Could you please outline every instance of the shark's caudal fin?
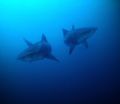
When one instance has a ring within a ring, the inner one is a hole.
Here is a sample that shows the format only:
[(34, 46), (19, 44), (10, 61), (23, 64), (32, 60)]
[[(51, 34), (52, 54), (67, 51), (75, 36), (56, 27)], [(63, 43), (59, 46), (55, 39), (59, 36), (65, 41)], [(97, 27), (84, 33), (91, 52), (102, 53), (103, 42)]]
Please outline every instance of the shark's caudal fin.
[(46, 55), (46, 58), (57, 62), (60, 62), (56, 57), (51, 54), (50, 53), (47, 57)]
[(24, 38), (23, 38), (25, 42), (27, 45), (28, 47), (29, 45), (29, 47), (33, 45), (32, 43)]
[(64, 37), (65, 36), (66, 36), (69, 31), (65, 29), (62, 29)]
[(75, 48), (75, 45), (71, 45), (69, 50), (69, 54), (73, 54), (72, 53)]
[(41, 41), (44, 42), (48, 42), (45, 35), (43, 33), (42, 36)]

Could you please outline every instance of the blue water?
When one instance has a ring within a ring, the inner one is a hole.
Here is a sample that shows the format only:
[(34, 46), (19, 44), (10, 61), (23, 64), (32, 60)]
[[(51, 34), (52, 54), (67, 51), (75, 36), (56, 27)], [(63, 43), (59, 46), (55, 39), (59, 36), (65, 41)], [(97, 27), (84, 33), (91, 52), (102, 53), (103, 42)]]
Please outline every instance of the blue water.
[[(119, 22), (119, 14), (118, 10), (119, 6), (119, 1), (115, 0), (1, 0), (0, 3), (0, 67), (1, 65), (0, 72), (0, 94), (1, 98), (0, 100), (0, 104), (106, 104), (110, 103), (115, 104), (120, 104), (118, 102), (119, 98), (118, 93), (118, 83), (119, 78), (117, 77), (118, 71), (118, 48)], [(19, 53), (24, 50), (27, 46), (23, 40), (23, 37), (34, 43), (41, 40), (42, 33), (44, 33), (52, 47), (54, 55), (60, 60), (60, 63), (55, 62), (47, 59), (31, 63), (22, 62), (16, 59)], [(68, 55), (68, 47), (64, 44), (63, 40), (62, 27), (70, 30), (72, 25), (75, 25), (75, 28), (88, 27), (97, 27), (98, 29), (94, 35), (88, 40), (89, 48), (87, 49), (82, 45), (77, 46), (72, 55)]]

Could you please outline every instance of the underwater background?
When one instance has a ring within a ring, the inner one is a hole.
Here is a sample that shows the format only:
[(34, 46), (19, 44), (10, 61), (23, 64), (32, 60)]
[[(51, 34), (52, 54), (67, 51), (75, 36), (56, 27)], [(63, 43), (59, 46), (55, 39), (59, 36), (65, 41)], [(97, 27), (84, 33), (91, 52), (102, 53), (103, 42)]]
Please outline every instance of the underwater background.
[[(119, 0), (0, 0), (0, 104), (120, 104), (120, 95), (119, 90), (120, 86), (119, 69), (119, 31)], [(17, 55), (27, 47), (23, 39), (23, 37), (34, 43), (41, 40), (42, 32), (46, 35), (47, 39), (51, 45), (53, 50), (53, 54), (61, 61), (59, 63), (46, 59), (30, 63), (24, 62), (17, 60)], [(88, 49), (81, 45), (77, 46), (72, 55), (69, 55), (68, 48), (64, 43), (64, 39), (62, 31), (63, 28), (70, 30), (73, 24), (75, 28), (90, 27), (97, 27), (98, 29), (92, 37), (88, 39), (89, 47)]]

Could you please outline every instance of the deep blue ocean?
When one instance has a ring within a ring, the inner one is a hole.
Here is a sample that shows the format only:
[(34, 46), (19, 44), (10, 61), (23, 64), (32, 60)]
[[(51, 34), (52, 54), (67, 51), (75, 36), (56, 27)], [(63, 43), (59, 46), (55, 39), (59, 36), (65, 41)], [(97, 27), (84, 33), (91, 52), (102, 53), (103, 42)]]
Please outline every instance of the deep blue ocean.
[[(119, 42), (118, 38), (120, 34), (119, 31), (120, 24), (119, 23), (119, 0), (0, 0), (0, 104), (120, 104), (120, 86), (119, 69), (118, 67), (120, 63), (118, 60), (119, 58), (119, 47)], [(17, 59), (17, 57), (27, 46), (22, 38), (25, 38), (33, 43), (37, 42), (41, 40), (42, 33), (44, 33), (52, 47), (52, 52), (60, 61), (59, 63), (46, 59), (34, 62), (23, 62)], [(89, 47), (85, 48), (82, 44), (76, 47), (73, 53), (70, 56), (68, 47), (64, 43), (64, 37), (62, 31), (63, 28), (70, 30), (74, 24), (75, 28), (92, 27), (96, 27), (98, 28), (95, 34), (90, 38), (88, 40)]]

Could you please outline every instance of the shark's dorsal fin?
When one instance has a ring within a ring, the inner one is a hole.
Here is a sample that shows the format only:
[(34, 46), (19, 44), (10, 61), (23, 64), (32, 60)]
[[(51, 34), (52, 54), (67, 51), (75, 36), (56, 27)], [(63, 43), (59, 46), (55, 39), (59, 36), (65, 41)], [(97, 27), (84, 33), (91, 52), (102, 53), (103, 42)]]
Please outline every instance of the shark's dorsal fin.
[(28, 47), (29, 45), (29, 47), (33, 45), (32, 43), (24, 38), (23, 38), (25, 42), (27, 45)]
[(46, 36), (43, 34), (42, 35), (41, 41), (43, 42), (47, 42)]
[(72, 31), (76, 30), (75, 29), (75, 26), (73, 24), (72, 26)]
[(63, 29), (63, 35), (66, 36), (69, 31), (65, 29)]

